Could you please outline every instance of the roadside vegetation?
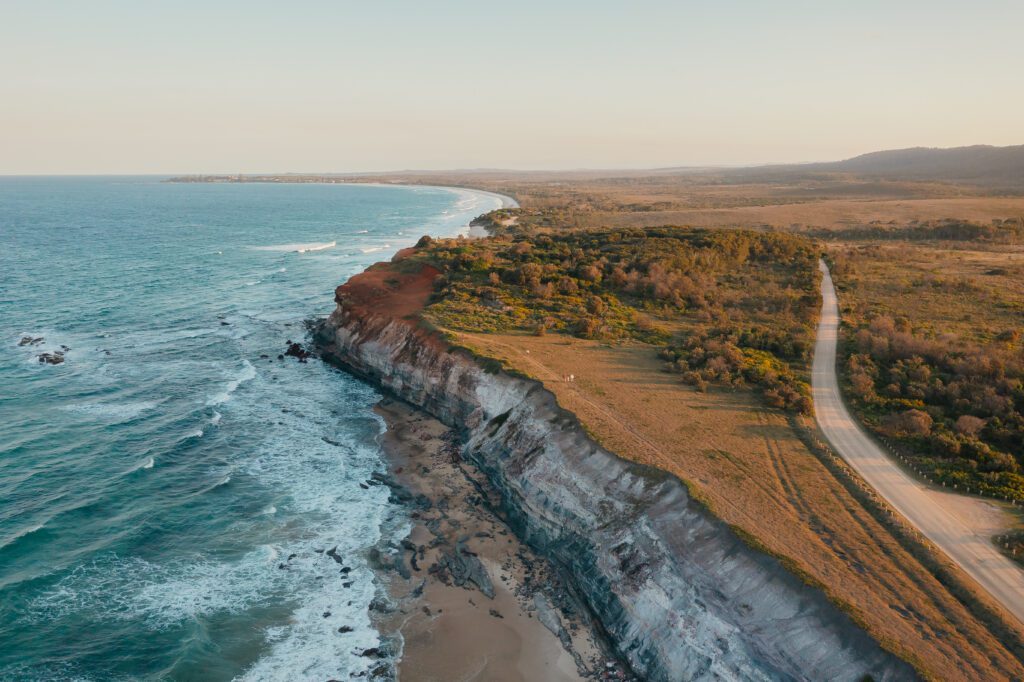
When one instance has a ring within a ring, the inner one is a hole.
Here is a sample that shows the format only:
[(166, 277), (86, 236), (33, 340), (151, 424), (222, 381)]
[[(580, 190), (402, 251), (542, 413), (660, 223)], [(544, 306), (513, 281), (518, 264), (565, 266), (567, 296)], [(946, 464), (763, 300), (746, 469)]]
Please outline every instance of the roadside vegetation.
[(424, 318), (441, 328), (474, 333), (556, 333), (603, 341), (636, 341), (656, 346), (669, 371), (680, 374), (680, 380), (704, 392), (710, 386), (757, 386), (769, 406), (804, 412), (811, 411), (807, 373), (817, 311), (817, 249), (810, 239), (785, 233), (667, 228), (565, 231), (528, 236), (504, 234), (494, 239), (477, 241), (453, 240), (430, 242), (415, 257), (426, 259), (443, 273)]
[(910, 242), (929, 241), (971, 242), (976, 246), (990, 245), (1024, 244), (1024, 218), (996, 219), (986, 222), (949, 219), (921, 221), (916, 220), (904, 225), (895, 221), (873, 221), (868, 224), (836, 229), (821, 229), (811, 232), (815, 236), (827, 239), (845, 241), (887, 241)]
[[(991, 231), (977, 231), (977, 226), (957, 226), (951, 234), (976, 234), (967, 247), (939, 243), (845, 244), (832, 249), (834, 275), (846, 307), (841, 366), (848, 396), (864, 422), (910, 457), (930, 477), (956, 489), (1024, 501), (1024, 349), (1024, 267), (1012, 251), (977, 250), (981, 241), (1017, 239), (1018, 227), (999, 224)], [(947, 239), (951, 239), (949, 225), (937, 227)]]

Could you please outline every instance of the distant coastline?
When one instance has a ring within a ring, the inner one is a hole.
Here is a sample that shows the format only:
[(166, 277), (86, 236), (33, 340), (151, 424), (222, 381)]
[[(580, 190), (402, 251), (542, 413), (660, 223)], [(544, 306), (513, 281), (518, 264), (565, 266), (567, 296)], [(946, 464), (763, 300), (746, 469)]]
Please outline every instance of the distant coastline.
[(468, 191), (497, 198), (502, 202), (501, 208), (519, 208), (519, 202), (513, 197), (491, 191), (469, 186), (420, 184), (400, 182), (392, 183), (376, 180), (364, 181), (352, 176), (312, 175), (243, 175), (200, 175), (171, 177), (165, 182), (174, 183), (261, 183), (316, 184), (340, 184), (387, 187), (425, 188)]

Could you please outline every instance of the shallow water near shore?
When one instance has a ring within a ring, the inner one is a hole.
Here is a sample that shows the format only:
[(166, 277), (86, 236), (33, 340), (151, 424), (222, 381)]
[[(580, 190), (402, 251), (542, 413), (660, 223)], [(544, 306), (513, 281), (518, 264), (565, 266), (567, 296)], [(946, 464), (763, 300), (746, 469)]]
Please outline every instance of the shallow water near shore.
[[(383, 488), (359, 485), (382, 466), (378, 439), (383, 424), (370, 408), (381, 397), (369, 387), (316, 361), (278, 360), (287, 340), (305, 340), (304, 320), (331, 312), (334, 286), (425, 234), (455, 235), (475, 216), (500, 206), (495, 196), (431, 188), (266, 184), (167, 184), (156, 178), (0, 178), (0, 421), (0, 679), (327, 679), (361, 672), (371, 664), (356, 653), (379, 642), (366, 611), (377, 587), (363, 557), (394, 510)], [(64, 363), (50, 366), (36, 359), (42, 352), (63, 353)]]

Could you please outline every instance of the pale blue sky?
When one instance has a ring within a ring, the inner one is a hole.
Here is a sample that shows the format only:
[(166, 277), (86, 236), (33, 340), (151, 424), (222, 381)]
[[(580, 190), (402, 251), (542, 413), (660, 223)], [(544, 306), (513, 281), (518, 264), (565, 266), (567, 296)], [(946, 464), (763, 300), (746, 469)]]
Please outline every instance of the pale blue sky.
[(265, 2), (66, 0), (0, 0), (0, 173), (127, 173), (329, 171), (475, 167), (538, 168), (631, 167), (834, 159), (890, 147), (1024, 144), (1024, 1), (911, 0), (827, 2), (729, 0), (512, 2)]

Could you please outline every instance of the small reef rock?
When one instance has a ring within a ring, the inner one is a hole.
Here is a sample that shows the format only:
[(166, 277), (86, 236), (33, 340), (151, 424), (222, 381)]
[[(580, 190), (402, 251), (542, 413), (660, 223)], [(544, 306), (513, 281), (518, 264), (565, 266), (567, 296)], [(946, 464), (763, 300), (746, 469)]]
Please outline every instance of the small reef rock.
[[(59, 350), (50, 351), (39, 353), (36, 357), (39, 363), (44, 364), (56, 365), (64, 363), (66, 353), (71, 350), (67, 345), (61, 345)], [(20, 347), (33, 346), (39, 346), (45, 342), (44, 337), (23, 336), (19, 341), (17, 345)]]
[(62, 364), (65, 360), (64, 352), (60, 351), (56, 351), (52, 352), (45, 352), (40, 354), (37, 358), (40, 363), (53, 365)]
[(288, 340), (286, 341), (287, 349), (283, 355), (297, 358), (300, 363), (306, 363), (309, 358), (315, 355), (301, 346), (299, 343)]
[[(459, 431), (466, 442), (462, 454), (484, 473), (501, 496), (502, 511), (519, 537), (565, 570), (583, 600), (638, 676), (650, 680), (900, 680), (917, 678), (911, 666), (883, 649), (815, 587), (808, 586), (772, 557), (748, 546), (727, 525), (694, 500), (679, 481), (661, 472), (623, 460), (593, 442), (572, 413), (566, 412), (539, 382), (512, 375), (481, 362), (422, 327), (397, 304), (398, 313), (374, 298), (382, 289), (369, 272), (369, 282), (360, 283), (360, 275), (337, 290), (338, 309), (313, 332), (323, 357), (422, 409)], [(455, 573), (475, 582), (473, 567), (464, 555), (449, 557)]]

